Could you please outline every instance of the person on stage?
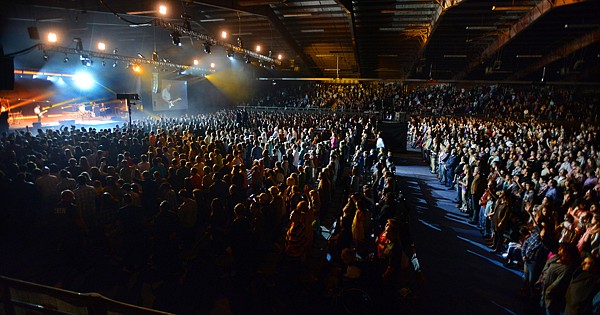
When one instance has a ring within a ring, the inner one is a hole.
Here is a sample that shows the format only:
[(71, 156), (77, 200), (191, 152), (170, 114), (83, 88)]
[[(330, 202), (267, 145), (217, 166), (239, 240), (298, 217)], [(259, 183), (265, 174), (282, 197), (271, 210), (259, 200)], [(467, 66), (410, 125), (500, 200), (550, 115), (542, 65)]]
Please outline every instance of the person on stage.
[(181, 98), (173, 98), (171, 92), (172, 83), (168, 83), (162, 90), (161, 95), (162, 98), (165, 103), (169, 106), (168, 108), (170, 109), (174, 107), (177, 102), (181, 101)]
[(37, 105), (36, 105), (34, 109), (34, 113), (36, 114), (38, 119), (38, 123), (42, 124), (41, 123), (41, 120), (43, 116), (47, 111), (48, 110), (43, 110), (41, 106), (39, 104)]

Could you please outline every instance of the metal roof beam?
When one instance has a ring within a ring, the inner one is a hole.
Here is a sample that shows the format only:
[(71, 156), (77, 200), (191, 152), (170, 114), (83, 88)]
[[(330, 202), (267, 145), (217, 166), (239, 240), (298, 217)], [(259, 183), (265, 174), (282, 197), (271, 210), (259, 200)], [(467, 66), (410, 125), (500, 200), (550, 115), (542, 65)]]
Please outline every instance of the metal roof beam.
[(250, 13), (262, 16), (267, 18), (277, 30), (285, 41), (295, 52), (302, 60), (309, 69), (313, 69), (317, 67), (313, 60), (306, 55), (303, 50), (294, 40), (292, 35), (288, 32), (286, 27), (280, 20), (271, 7), (267, 5), (253, 6), (243, 7), (236, 4), (236, 1), (232, 1), (224, 4), (222, 0), (202, 0), (193, 2), (197, 4), (204, 4), (220, 8)]
[(545, 66), (563, 58), (571, 54), (587, 47), (600, 41), (600, 28), (597, 29), (578, 38), (558, 48), (546, 55), (539, 61), (523, 70), (516, 73), (509, 77), (508, 80), (516, 80), (536, 71)]
[(543, 0), (512, 25), (508, 31), (501, 35), (482, 52), (479, 58), (474, 60), (467, 66), (465, 70), (457, 74), (453, 79), (458, 80), (464, 79), (465, 77), (482, 63), (491, 57), (515, 37), (553, 9), (563, 6), (568, 5), (585, 2), (591, 0)]

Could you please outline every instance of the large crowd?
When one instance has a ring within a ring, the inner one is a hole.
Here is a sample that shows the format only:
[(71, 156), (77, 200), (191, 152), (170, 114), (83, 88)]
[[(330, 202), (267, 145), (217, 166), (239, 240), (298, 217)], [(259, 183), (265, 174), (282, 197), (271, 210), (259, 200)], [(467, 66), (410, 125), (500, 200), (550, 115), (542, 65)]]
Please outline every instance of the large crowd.
[(373, 117), (357, 113), (384, 110), (410, 113), (409, 145), (419, 149), (431, 171), (447, 189), (456, 191), (456, 207), (465, 214), (507, 266), (524, 270), (523, 295), (531, 301), (531, 307), (552, 314), (592, 314), (600, 286), (598, 262), (600, 243), (598, 119), (592, 97), (546, 87), (521, 89), (505, 86), (479, 86), (466, 89), (443, 85), (407, 90), (400, 85), (379, 83), (349, 84), (311, 83), (304, 87), (290, 87), (251, 102), (256, 105), (331, 108), (335, 110), (316, 113), (291, 113), (232, 110), (196, 116), (139, 121), (131, 126), (98, 130), (91, 128), (25, 131), (2, 134), (0, 146), (0, 188), (4, 226), (19, 232), (18, 240), (26, 243), (28, 234), (42, 233), (62, 261), (59, 280), (65, 287), (93, 250), (127, 273), (150, 269), (162, 281), (177, 279), (181, 283), (192, 282), (191, 268), (199, 258), (212, 276), (233, 278), (240, 283), (260, 278), (278, 288), (287, 283), (318, 283), (327, 296), (346, 283), (369, 278), (384, 299), (409, 298), (418, 288), (418, 265), (408, 227), (408, 210), (398, 189), (393, 166)]
[(507, 266), (515, 265), (524, 271), (523, 295), (531, 300), (533, 310), (541, 302), (541, 307), (549, 314), (591, 314), (598, 311), (597, 302), (592, 310), (592, 299), (597, 299), (600, 286), (598, 259), (600, 255), (600, 216), (598, 200), (600, 189), (600, 155), (598, 151), (598, 125), (582, 123), (574, 126), (565, 126), (554, 123), (541, 123), (535, 120), (520, 122), (505, 120), (488, 120), (464, 117), (415, 117), (411, 122), (414, 147), (419, 147), (433, 174), (449, 189), (456, 189), (456, 205), (480, 231), (490, 248), (501, 256)]
[[(318, 283), (326, 296), (330, 296), (344, 283), (370, 277), (385, 293), (377, 295), (395, 299), (397, 290), (405, 297), (413, 293), (416, 274), (415, 265), (407, 263), (414, 253), (409, 235), (407, 214), (396, 189), (393, 168), (372, 118), (360, 115), (263, 113), (234, 110), (183, 118), (139, 121), (132, 126), (107, 129), (77, 128), (22, 130), (3, 135), (0, 144), (0, 181), (3, 204), (3, 230), (15, 232), (7, 240), (27, 246), (33, 235), (41, 236), (58, 260), (51, 284), (69, 288), (94, 266), (102, 262), (120, 267), (123, 273), (150, 273), (154, 275), (153, 283), (179, 283), (181, 287), (204, 285), (213, 277), (225, 277), (241, 285), (262, 279), (279, 288), (290, 284)], [(189, 311), (167, 303), (169, 292), (164, 292), (152, 306), (185, 313)], [(200, 283), (190, 276), (201, 260), (203, 272), (211, 271)], [(253, 302), (239, 307), (246, 311), (260, 313)], [(219, 291), (218, 287), (205, 289), (210, 292)], [(49, 257), (34, 257), (43, 261)]]
[(448, 84), (409, 88), (407, 85), (395, 83), (369, 82), (351, 84), (303, 82), (287, 83), (282, 82), (270, 88), (265, 88), (262, 94), (240, 105), (252, 105), (294, 108), (320, 108), (342, 111), (372, 112), (377, 111), (398, 111), (413, 115), (425, 116), (462, 115), (489, 117), (501, 117), (520, 120), (534, 118), (540, 120), (575, 121), (583, 117), (591, 121), (598, 122), (598, 93), (590, 93), (584, 89), (567, 89), (549, 86), (478, 85), (461, 88)]

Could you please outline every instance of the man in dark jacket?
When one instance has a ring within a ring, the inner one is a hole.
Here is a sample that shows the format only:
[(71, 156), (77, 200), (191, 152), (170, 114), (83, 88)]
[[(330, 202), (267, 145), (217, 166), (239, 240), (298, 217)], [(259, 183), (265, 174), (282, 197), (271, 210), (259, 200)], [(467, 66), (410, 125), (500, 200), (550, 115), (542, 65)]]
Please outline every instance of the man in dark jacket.
[(586, 314), (593, 314), (593, 308), (592, 301), (594, 297), (600, 290), (600, 274), (599, 276), (600, 267), (596, 258), (590, 256), (585, 258), (582, 263), (581, 267), (576, 270), (573, 275), (566, 294), (566, 305), (564, 315)]
[(444, 165), (445, 173), (445, 185), (450, 189), (454, 189), (454, 175), (455, 169), (459, 162), (459, 160), (456, 154), (456, 149), (453, 148), (450, 154), (446, 160)]

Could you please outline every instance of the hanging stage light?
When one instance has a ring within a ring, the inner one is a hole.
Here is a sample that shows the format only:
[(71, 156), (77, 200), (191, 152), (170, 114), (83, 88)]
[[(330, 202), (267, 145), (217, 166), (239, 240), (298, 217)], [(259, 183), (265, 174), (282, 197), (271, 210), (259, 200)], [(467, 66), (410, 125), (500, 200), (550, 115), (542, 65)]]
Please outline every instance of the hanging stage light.
[(170, 34), (173, 43), (175, 46), (179, 46), (183, 45), (181, 43), (180, 36), (181, 36), (179, 32), (174, 32)]
[(65, 56), (63, 60), (64, 64), (65, 63), (69, 62), (70, 59), (69, 58), (65, 53)]
[(207, 54), (211, 54), (211, 44), (209, 42), (205, 42), (204, 45), (204, 52)]
[(234, 58), (234, 53), (232, 49), (227, 49), (226, 51), (228, 59), (229, 58)]

